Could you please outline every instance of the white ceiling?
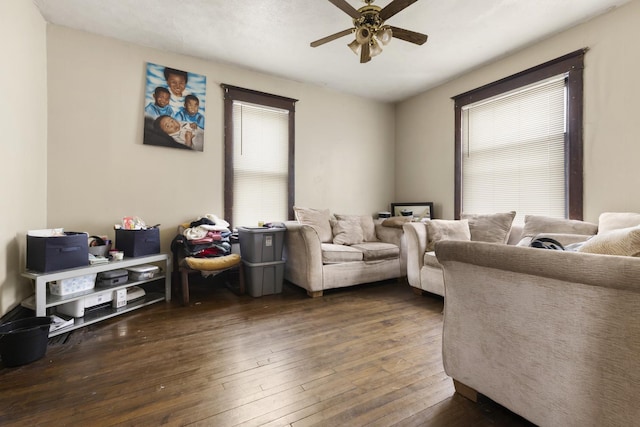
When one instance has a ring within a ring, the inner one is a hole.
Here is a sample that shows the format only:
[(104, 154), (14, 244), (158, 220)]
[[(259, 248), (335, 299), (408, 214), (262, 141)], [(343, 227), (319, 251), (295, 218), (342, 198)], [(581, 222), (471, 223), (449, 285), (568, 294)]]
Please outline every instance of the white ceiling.
[[(309, 46), (310, 42), (353, 26), (351, 18), (327, 0), (33, 0), (47, 22), (154, 48), (236, 65), (297, 81), (310, 83), (382, 101), (398, 101), (431, 88), (467, 71), (506, 55), (630, 1), (628, 0), (420, 0), (387, 20), (387, 24), (430, 35), (427, 42), (421, 47), (395, 38), (384, 49), (383, 53), (365, 64), (360, 64), (359, 59), (346, 45), (354, 38), (347, 36), (315, 48)], [(356, 8), (363, 6), (362, 0), (347, 0)], [(377, 0), (374, 4), (384, 8), (391, 0)]]

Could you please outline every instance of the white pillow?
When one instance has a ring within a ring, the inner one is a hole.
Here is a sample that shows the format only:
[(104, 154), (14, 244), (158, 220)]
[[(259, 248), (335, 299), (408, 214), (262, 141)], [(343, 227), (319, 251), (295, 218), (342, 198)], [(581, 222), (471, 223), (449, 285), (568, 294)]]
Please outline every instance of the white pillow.
[(375, 230), (375, 226), (372, 215), (357, 215), (335, 214), (336, 219), (340, 220), (359, 221), (362, 228), (363, 236), (363, 241), (377, 241)]
[(482, 214), (462, 214), (460, 218), (469, 220), (469, 227), (472, 241), (480, 241), (494, 243), (506, 243), (508, 239), (512, 223), (516, 213), (514, 210), (506, 213)]
[(354, 220), (333, 220), (331, 221), (333, 233), (333, 243), (343, 245), (352, 245), (362, 243), (364, 238), (363, 236), (363, 232), (359, 219)]
[(606, 212), (599, 215), (598, 234), (605, 233), (614, 230), (632, 227), (640, 225), (640, 213), (622, 212), (623, 213), (613, 212)]
[(333, 238), (332, 230), (330, 222), (331, 217), (328, 209), (317, 209), (297, 207), (294, 207), (295, 216), (299, 223), (309, 225), (315, 229), (322, 243), (331, 243)]
[(466, 218), (462, 220), (431, 220), (426, 222), (428, 242), (427, 240), (426, 252), (434, 251), (436, 242), (444, 240), (455, 240), (470, 241), (471, 238), (469, 226), (469, 222)]
[(525, 223), (522, 234), (522, 239), (517, 246), (529, 246), (534, 236), (545, 233), (559, 233), (568, 234), (595, 235), (598, 230), (598, 225), (588, 222), (583, 221), (534, 215), (525, 215)]
[(633, 257), (640, 256), (640, 226), (635, 226), (611, 231), (596, 235), (584, 243), (577, 251), (580, 252), (610, 255), (633, 256)]

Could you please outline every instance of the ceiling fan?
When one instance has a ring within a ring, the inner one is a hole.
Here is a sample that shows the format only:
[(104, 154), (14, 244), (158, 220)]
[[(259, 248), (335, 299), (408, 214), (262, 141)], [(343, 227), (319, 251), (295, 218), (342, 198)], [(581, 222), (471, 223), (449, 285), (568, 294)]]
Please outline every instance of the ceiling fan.
[(389, 25), (385, 25), (385, 21), (418, 0), (394, 0), (383, 8), (373, 5), (374, 0), (361, 0), (367, 4), (357, 10), (345, 0), (328, 0), (333, 4), (353, 18), (353, 27), (317, 40), (311, 43), (310, 47), (316, 47), (355, 32), (355, 39), (347, 45), (356, 53), (360, 55), (360, 63), (369, 62), (373, 56), (377, 56), (383, 51), (379, 44), (387, 45), (392, 37), (419, 45), (424, 44), (427, 40), (427, 35)]

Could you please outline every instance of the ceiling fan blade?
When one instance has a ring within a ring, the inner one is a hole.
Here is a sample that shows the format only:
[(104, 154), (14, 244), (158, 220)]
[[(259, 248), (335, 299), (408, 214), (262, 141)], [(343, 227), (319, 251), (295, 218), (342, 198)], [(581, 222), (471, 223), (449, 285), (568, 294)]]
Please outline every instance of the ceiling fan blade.
[(357, 19), (361, 17), (361, 13), (352, 6), (345, 0), (329, 0), (330, 2), (343, 11), (353, 18)]
[(370, 47), (368, 42), (365, 43), (361, 45), (361, 50), (360, 63), (365, 63), (370, 61), (371, 59), (370, 51)]
[(384, 21), (393, 16), (404, 9), (412, 4), (418, 0), (394, 0), (383, 8), (379, 13), (379, 17)]
[(347, 35), (352, 34), (353, 30), (355, 29), (351, 28), (328, 36), (315, 41), (310, 44), (311, 47), (316, 47), (326, 43)]
[(392, 33), (392, 37), (396, 38), (419, 45), (424, 44), (427, 40), (428, 36), (427, 35), (400, 28), (396, 27), (390, 26)]

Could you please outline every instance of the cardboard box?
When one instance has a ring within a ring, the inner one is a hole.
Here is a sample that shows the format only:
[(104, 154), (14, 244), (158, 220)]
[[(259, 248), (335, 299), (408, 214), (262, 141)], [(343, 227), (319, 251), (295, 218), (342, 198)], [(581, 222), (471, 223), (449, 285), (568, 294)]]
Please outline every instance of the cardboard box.
[(274, 262), (282, 260), (282, 254), (284, 235), (286, 228), (245, 227), (238, 227), (238, 235), (240, 243), (240, 252), (242, 259), (252, 263)]
[(64, 236), (48, 237), (43, 237), (27, 235), (27, 257), (26, 268), (32, 270), (40, 272), (47, 272), (85, 266), (89, 265), (88, 250), (88, 233), (66, 232)]
[(152, 229), (140, 230), (130, 230), (120, 229), (116, 230), (116, 248), (119, 250), (124, 252), (124, 257), (136, 257), (161, 253), (160, 252), (160, 239), (159, 228), (150, 228)]

